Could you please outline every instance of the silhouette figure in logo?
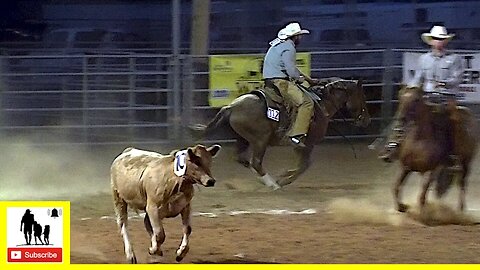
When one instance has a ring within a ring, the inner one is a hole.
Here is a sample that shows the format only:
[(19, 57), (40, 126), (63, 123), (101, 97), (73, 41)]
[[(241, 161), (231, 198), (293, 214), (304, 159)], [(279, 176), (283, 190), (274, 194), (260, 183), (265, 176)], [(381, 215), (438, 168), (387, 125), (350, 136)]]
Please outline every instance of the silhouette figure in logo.
[(43, 246), (43, 244), (44, 244), (41, 238), (42, 232), (42, 227), (39, 223), (35, 222), (34, 223), (34, 234), (35, 242), (36, 246), (38, 244), (37, 242), (37, 238)]
[(31, 244), (32, 235), (32, 231), (34, 223), (34, 216), (28, 208), (25, 212), (25, 213), (22, 218), (21, 223), (20, 231), (22, 231), (22, 227), (23, 227), (24, 237), (25, 235), (26, 244), (29, 245)]
[(45, 245), (49, 245), (49, 241), (50, 227), (49, 225), (45, 225), (43, 235), (44, 233), (44, 241)]

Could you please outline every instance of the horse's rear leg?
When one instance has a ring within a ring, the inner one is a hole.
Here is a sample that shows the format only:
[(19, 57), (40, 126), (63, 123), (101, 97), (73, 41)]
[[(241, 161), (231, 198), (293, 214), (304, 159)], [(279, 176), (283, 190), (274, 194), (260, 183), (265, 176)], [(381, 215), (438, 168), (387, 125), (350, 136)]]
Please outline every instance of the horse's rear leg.
[(236, 148), (237, 162), (238, 162), (247, 168), (250, 167), (250, 162), (248, 156), (248, 154), (249, 142), (240, 136), (238, 136), (236, 143)]
[(274, 178), (267, 173), (265, 171), (262, 164), (263, 163), (263, 159), (266, 151), (266, 147), (267, 147), (266, 143), (264, 144), (256, 143), (258, 144), (253, 145), (252, 148), (252, 155), (251, 164), (252, 168), (256, 171), (261, 178), (262, 182), (267, 186), (270, 187), (275, 190), (280, 188), (280, 185), (278, 185)]
[(399, 177), (398, 177), (393, 190), (397, 211), (401, 212), (405, 212), (409, 209), (407, 205), (402, 203), (401, 200), (401, 190), (404, 184), (407, 177), (411, 171), (403, 169), (401, 173)]
[(467, 177), (469, 173), (469, 169), (468, 166), (463, 166), (463, 170), (462, 175), (458, 182), (460, 188), (459, 197), (459, 210), (463, 212), (466, 206), (466, 202), (465, 202), (467, 183)]
[(284, 186), (292, 183), (302, 174), (308, 169), (311, 163), (311, 153), (314, 147), (314, 139), (311, 137), (307, 137), (306, 146), (305, 148), (294, 148), (294, 152), (295, 168), (285, 171), (280, 177), (282, 178), (277, 182), (282, 186)]
[(128, 235), (127, 229), (128, 217), (127, 208), (127, 204), (122, 198), (121, 199), (117, 190), (113, 189), (113, 193), (114, 205), (117, 221), (117, 223), (122, 235), (124, 243), (124, 248), (126, 256), (127, 261), (131, 263), (137, 263), (136, 257)]

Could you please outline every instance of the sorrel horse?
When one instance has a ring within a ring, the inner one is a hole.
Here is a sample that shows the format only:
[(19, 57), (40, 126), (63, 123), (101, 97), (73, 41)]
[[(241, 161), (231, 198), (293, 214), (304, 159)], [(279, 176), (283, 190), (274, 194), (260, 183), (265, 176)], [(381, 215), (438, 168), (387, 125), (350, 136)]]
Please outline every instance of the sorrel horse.
[[(477, 128), (476, 119), (469, 109), (461, 106), (450, 108), (446, 105), (432, 104), (426, 102), (421, 88), (415, 87), (404, 87), (400, 92), (398, 114), (405, 119), (406, 127), (404, 140), (401, 144), (398, 153), (398, 158), (401, 164), (402, 170), (394, 186), (394, 197), (398, 211), (405, 212), (409, 207), (401, 202), (401, 190), (410, 172), (418, 172), (425, 177), (419, 200), (421, 208), (425, 205), (428, 189), (432, 182), (437, 182), (437, 197), (441, 197), (448, 189), (455, 176), (459, 175), (458, 184), (460, 189), (459, 202), (459, 209), (464, 210), (465, 206), (466, 184), (472, 160), (477, 148)], [(454, 145), (454, 152), (458, 157), (462, 170), (456, 173), (448, 171), (449, 155), (446, 148), (446, 127), (453, 129)]]

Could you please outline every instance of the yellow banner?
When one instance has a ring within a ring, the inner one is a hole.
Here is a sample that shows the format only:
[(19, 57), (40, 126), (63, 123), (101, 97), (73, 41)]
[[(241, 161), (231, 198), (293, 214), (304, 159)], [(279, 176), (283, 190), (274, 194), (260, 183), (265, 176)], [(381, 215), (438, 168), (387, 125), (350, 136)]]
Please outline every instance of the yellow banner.
[[(253, 55), (243, 54), (245, 55), (218, 55), (210, 56), (209, 61), (209, 87), (210, 91), (209, 96), (209, 104), (213, 107), (221, 107), (230, 104), (236, 98), (241, 95), (263, 87), (262, 74), (262, 70), (264, 55), (257, 54)], [(310, 53), (297, 53), (296, 65), (305, 74), (310, 75)]]

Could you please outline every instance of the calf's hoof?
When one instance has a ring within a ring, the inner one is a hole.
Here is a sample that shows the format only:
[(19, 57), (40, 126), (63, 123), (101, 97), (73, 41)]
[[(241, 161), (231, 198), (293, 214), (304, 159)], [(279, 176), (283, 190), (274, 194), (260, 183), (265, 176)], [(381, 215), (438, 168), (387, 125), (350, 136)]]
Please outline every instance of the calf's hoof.
[(189, 246), (186, 246), (182, 251), (178, 250), (177, 251), (176, 261), (178, 262), (182, 261), (185, 256), (189, 250)]
[(156, 249), (156, 250), (150, 247), (149, 249), (149, 253), (150, 255), (154, 255), (163, 256), (163, 254), (162, 250), (158, 249)]
[(133, 264), (137, 264), (137, 260), (135, 255), (134, 254), (131, 258), (127, 258), (128, 263)]

